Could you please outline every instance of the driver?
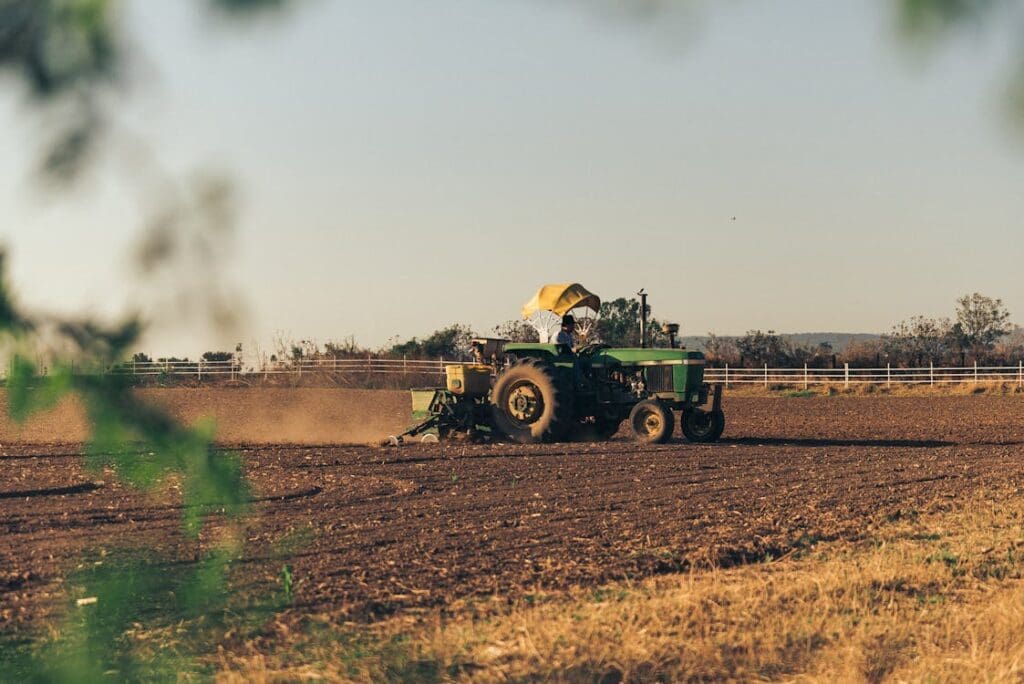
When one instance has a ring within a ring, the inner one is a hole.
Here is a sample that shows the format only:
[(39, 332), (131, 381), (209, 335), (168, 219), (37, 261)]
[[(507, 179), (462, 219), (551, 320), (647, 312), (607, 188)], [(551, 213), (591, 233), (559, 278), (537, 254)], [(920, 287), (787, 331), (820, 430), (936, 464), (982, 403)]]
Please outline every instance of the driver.
[(575, 334), (575, 319), (570, 313), (562, 317), (561, 328), (556, 337), (556, 344), (565, 346), (571, 349), (575, 348), (576, 341)]

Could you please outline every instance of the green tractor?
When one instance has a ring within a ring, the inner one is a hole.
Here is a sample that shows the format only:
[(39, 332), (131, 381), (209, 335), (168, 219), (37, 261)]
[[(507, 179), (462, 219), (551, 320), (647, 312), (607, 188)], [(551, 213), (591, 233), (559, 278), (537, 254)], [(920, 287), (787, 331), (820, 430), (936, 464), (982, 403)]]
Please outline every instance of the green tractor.
[[(520, 443), (610, 439), (626, 420), (637, 440), (646, 443), (663, 443), (675, 432), (675, 411), (679, 411), (681, 433), (691, 442), (715, 442), (725, 428), (721, 385), (712, 387), (703, 381), (704, 357), (700, 352), (674, 348), (613, 348), (599, 343), (586, 344), (574, 351), (569, 345), (553, 343), (512, 343), (502, 339), (482, 338), (473, 341), (475, 362), (446, 366), (446, 388), (414, 392), (414, 412), (418, 407), (426, 418), (402, 435), (388, 439), (393, 444), (423, 433), (426, 440), (459, 438), (501, 438)], [(578, 284), (545, 286), (524, 309), (524, 318), (539, 310), (559, 315), (584, 306), (596, 311), (601, 302)], [(641, 316), (642, 340), (647, 317)]]

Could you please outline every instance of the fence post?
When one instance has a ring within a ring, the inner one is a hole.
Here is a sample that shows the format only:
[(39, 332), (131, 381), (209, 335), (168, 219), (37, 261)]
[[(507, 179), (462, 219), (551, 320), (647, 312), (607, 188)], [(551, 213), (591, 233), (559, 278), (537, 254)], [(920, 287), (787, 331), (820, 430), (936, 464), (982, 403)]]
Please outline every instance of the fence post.
[(403, 354), (403, 375), (407, 375), (408, 374), (407, 363), (407, 356)]
[(929, 366), (930, 372), (930, 385), (934, 385), (934, 362), (932, 361)]
[(765, 363), (764, 368), (764, 384), (765, 388), (768, 388), (768, 365), (769, 364)]
[(979, 380), (978, 371), (978, 363), (976, 359), (975, 358), (974, 365), (974, 384), (977, 384)]
[(137, 360), (133, 358), (133, 360), (132, 373), (133, 377), (137, 374), (136, 369), (137, 364)]
[(1018, 367), (1018, 387), (1024, 387), (1024, 360), (1020, 360)]
[(197, 364), (197, 377), (200, 381), (202, 378), (202, 367), (203, 361), (202, 357), (200, 357)]
[(729, 386), (729, 365), (727, 362), (725, 365), (725, 388), (729, 389), (728, 388)]
[(844, 362), (844, 387), (849, 388), (850, 381), (849, 364), (848, 362)]
[(804, 365), (804, 382), (803, 386), (804, 390), (807, 390), (809, 385), (808, 370), (808, 365), (806, 362)]
[(891, 387), (891, 362), (887, 362), (887, 387)]

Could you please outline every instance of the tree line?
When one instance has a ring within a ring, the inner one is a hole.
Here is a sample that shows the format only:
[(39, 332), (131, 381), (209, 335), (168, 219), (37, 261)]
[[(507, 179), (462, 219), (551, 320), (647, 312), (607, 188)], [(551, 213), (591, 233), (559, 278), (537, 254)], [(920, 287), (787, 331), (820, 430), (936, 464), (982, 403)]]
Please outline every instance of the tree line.
[[(741, 336), (721, 336), (709, 332), (703, 342), (703, 350), (712, 365), (740, 367), (800, 367), (825, 368), (847, 363), (854, 367), (918, 367), (930, 365), (1003, 365), (1016, 363), (1024, 357), (1024, 330), (1010, 323), (1010, 314), (1001, 300), (975, 293), (958, 298), (953, 317), (915, 316), (895, 324), (889, 332), (872, 339), (854, 341), (839, 350), (827, 342), (800, 343), (774, 331), (751, 330)], [(312, 340), (292, 340), (278, 334), (269, 353), (256, 348), (248, 355), (258, 364), (269, 363), (289, 364), (302, 360), (373, 358), (410, 359), (469, 359), (472, 338), (483, 336), (497, 337), (516, 342), (538, 342), (538, 331), (524, 320), (508, 320), (481, 334), (466, 324), (453, 323), (420, 337), (392, 341), (376, 349), (360, 345), (353, 336), (321, 344)], [(640, 346), (640, 303), (635, 299), (622, 297), (604, 302), (590, 340), (616, 347)], [(671, 343), (661, 321), (654, 316), (648, 304), (648, 345), (665, 348)], [(203, 362), (234, 362), (240, 371), (244, 362), (241, 343), (232, 351), (207, 351), (200, 356)], [(154, 362), (154, 358), (140, 352), (134, 355), (135, 362)], [(161, 357), (155, 361), (189, 363), (189, 358)]]
[(895, 324), (890, 331), (875, 339), (854, 341), (841, 350), (835, 350), (828, 344), (806, 345), (794, 344), (783, 335), (770, 331), (753, 330), (740, 337), (721, 337), (709, 333), (704, 352), (712, 364), (745, 367), (801, 367), (805, 364), (813, 368), (831, 367), (847, 363), (853, 367), (921, 367), (933, 364), (937, 366), (996, 365), (1017, 364), (1024, 356), (1024, 330), (1011, 323), (1011, 316), (1001, 300), (974, 293), (958, 298), (953, 316), (932, 318), (918, 315)]

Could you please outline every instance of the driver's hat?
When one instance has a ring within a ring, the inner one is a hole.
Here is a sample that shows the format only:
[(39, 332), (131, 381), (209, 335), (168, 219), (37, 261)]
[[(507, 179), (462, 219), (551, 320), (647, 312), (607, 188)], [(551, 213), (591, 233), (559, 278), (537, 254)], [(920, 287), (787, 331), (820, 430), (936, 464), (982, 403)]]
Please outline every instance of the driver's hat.
[(567, 314), (562, 317), (561, 326), (575, 326), (575, 318), (571, 314)]

